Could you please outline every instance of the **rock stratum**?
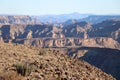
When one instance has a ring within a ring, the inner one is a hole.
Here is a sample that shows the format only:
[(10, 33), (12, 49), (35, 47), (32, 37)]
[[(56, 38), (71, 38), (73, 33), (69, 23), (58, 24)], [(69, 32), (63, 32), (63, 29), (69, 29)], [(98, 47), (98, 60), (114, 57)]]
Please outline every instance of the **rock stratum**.
[(89, 47), (96, 47), (107, 48), (120, 49), (120, 44), (116, 41), (111, 38), (107, 38), (102, 37), (98, 38), (91, 38), (87, 39), (75, 38), (65, 38), (61, 39), (57, 38), (59, 39), (53, 38), (40, 38), (36, 39), (38, 38), (30, 39), (26, 39), (22, 40), (24, 39), (19, 39), (13, 42), (16, 43), (28, 45), (32, 45), (38, 47), (49, 47), (47, 48), (51, 47), (49, 48), (55, 47), (59, 47), (57, 48), (62, 47), (80, 47), (84, 46)]
[(24, 24), (1, 24), (0, 27), (0, 40), (4, 41), (5, 42), (22, 43), (22, 44), (33, 45), (39, 47), (65, 47), (72, 46), (70, 47), (79, 46), (97, 47), (113, 48), (118, 49), (120, 49), (120, 20), (118, 19), (113, 19), (111, 20), (107, 20), (97, 24), (91, 24), (88, 22), (78, 22), (73, 24), (67, 25), (59, 24), (61, 25), (49, 24), (28, 24), (30, 25)]

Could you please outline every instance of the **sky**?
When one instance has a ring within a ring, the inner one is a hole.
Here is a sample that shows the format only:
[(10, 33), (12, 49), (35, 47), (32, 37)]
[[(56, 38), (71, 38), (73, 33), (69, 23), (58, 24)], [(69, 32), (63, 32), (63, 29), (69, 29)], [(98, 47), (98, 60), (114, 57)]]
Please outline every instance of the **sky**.
[(78, 12), (82, 14), (86, 13), (86, 14), (90, 13), (91, 14), (120, 14), (120, 0), (0, 0), (0, 14), (6, 14), (23, 15), (39, 15), (56, 14), (67, 14), (69, 13)]

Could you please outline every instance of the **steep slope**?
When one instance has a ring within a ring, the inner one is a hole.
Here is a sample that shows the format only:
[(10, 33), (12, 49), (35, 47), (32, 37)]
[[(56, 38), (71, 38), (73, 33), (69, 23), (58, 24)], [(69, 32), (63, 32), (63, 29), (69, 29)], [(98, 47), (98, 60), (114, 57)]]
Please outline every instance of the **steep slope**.
[(85, 34), (87, 30), (91, 29), (92, 26), (91, 25), (89, 22), (80, 22), (72, 24), (66, 26), (63, 28), (63, 32), (62, 33), (67, 37), (75, 37), (84, 38), (84, 34)]
[[(38, 49), (33, 47), (21, 45), (6, 44), (2, 44), (1, 42), (0, 47), (0, 74), (0, 79), (5, 80), (9, 80), (8, 79), (5, 79), (8, 77), (9, 79), (10, 80), (12, 77), (13, 76), (20, 76), (17, 73), (14, 65), (20, 63), (27, 63), (32, 65), (33, 66), (32, 73), (31, 71), (30, 75), (22, 77), (18, 80), (52, 80), (86, 80), (95, 80), (93, 79), (102, 80), (115, 80), (114, 78), (107, 74), (103, 72), (99, 69), (81, 60), (74, 59), (67, 56), (63, 54), (60, 54), (59, 51), (54, 50), (50, 49), (49, 50), (45, 49), (44, 48), (45, 51), (42, 55), (41, 52), (43, 49)], [(12, 75), (8, 74), (7, 75), (3, 75), (7, 72), (10, 72), (15, 73)], [(15, 74), (16, 72), (16, 75), (14, 75)], [(15, 77), (17, 78), (19, 77)]]
[(61, 31), (61, 29), (56, 27), (57, 26), (51, 25), (41, 25), (43, 24), (35, 25), (24, 25), (18, 24), (20, 25), (13, 24), (11, 25), (1, 25), (0, 30), (1, 34), (0, 34), (3, 38), (4, 40), (15, 39), (20, 39), (31, 38), (35, 38), (48, 37), (52, 37), (50, 38), (54, 37), (54, 38), (59, 36), (61, 34), (59, 34)]
[(118, 41), (119, 42), (120, 42), (119, 39), (119, 35), (120, 23), (120, 19), (111, 19), (113, 20), (108, 20), (104, 21), (101, 23), (100, 23), (93, 25), (93, 28), (92, 29), (88, 31), (89, 37), (110, 37)]
[(83, 47), (79, 48), (73, 49), (68, 49), (68, 53), (69, 53), (68, 55), (81, 59), (88, 62), (89, 63), (99, 68), (105, 72), (112, 75), (113, 76), (118, 80), (120, 80), (120, 74), (119, 76), (120, 72), (120, 66), (119, 68), (120, 64), (120, 57), (119, 59), (120, 55), (120, 50), (114, 49), (104, 48), (90, 47)]
[(88, 22), (77, 22), (69, 25), (65, 25), (63, 28), (63, 29), (62, 33), (67, 37), (74, 37), (85, 38), (85, 36), (88, 38), (104, 37), (108, 38), (112, 38), (117, 41), (120, 42), (119, 40), (120, 40), (119, 36), (120, 32), (119, 29), (120, 31), (120, 19), (118, 16), (118, 19), (114, 19), (106, 20), (100, 23), (94, 24), (93, 25)]
[(120, 28), (114, 32), (112, 32), (112, 38), (116, 40), (120, 43)]

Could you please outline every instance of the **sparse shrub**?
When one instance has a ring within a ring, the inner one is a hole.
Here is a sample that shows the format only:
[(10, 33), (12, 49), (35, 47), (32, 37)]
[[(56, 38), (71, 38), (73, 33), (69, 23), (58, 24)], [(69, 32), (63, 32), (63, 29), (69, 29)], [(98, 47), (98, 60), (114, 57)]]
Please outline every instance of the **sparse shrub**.
[(43, 55), (47, 53), (46, 52), (44, 49), (40, 49), (39, 54), (39, 55)]
[(31, 75), (30, 74), (32, 70), (33, 66), (26, 63), (24, 64), (17, 64), (15, 65), (17, 73), (22, 75), (23, 76)]

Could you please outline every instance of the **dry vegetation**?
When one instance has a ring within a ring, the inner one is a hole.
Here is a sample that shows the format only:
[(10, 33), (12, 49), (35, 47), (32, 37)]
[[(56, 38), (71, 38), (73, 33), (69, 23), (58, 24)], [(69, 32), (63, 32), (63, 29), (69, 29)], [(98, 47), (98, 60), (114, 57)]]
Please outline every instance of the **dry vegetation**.
[[(81, 60), (74, 59), (66, 55), (62, 54), (59, 53), (59, 51), (51, 49), (40, 49), (29, 46), (8, 44), (0, 43), (0, 80), (115, 80), (113, 77), (103, 72), (99, 69)], [(33, 67), (30, 67), (31, 66)]]

